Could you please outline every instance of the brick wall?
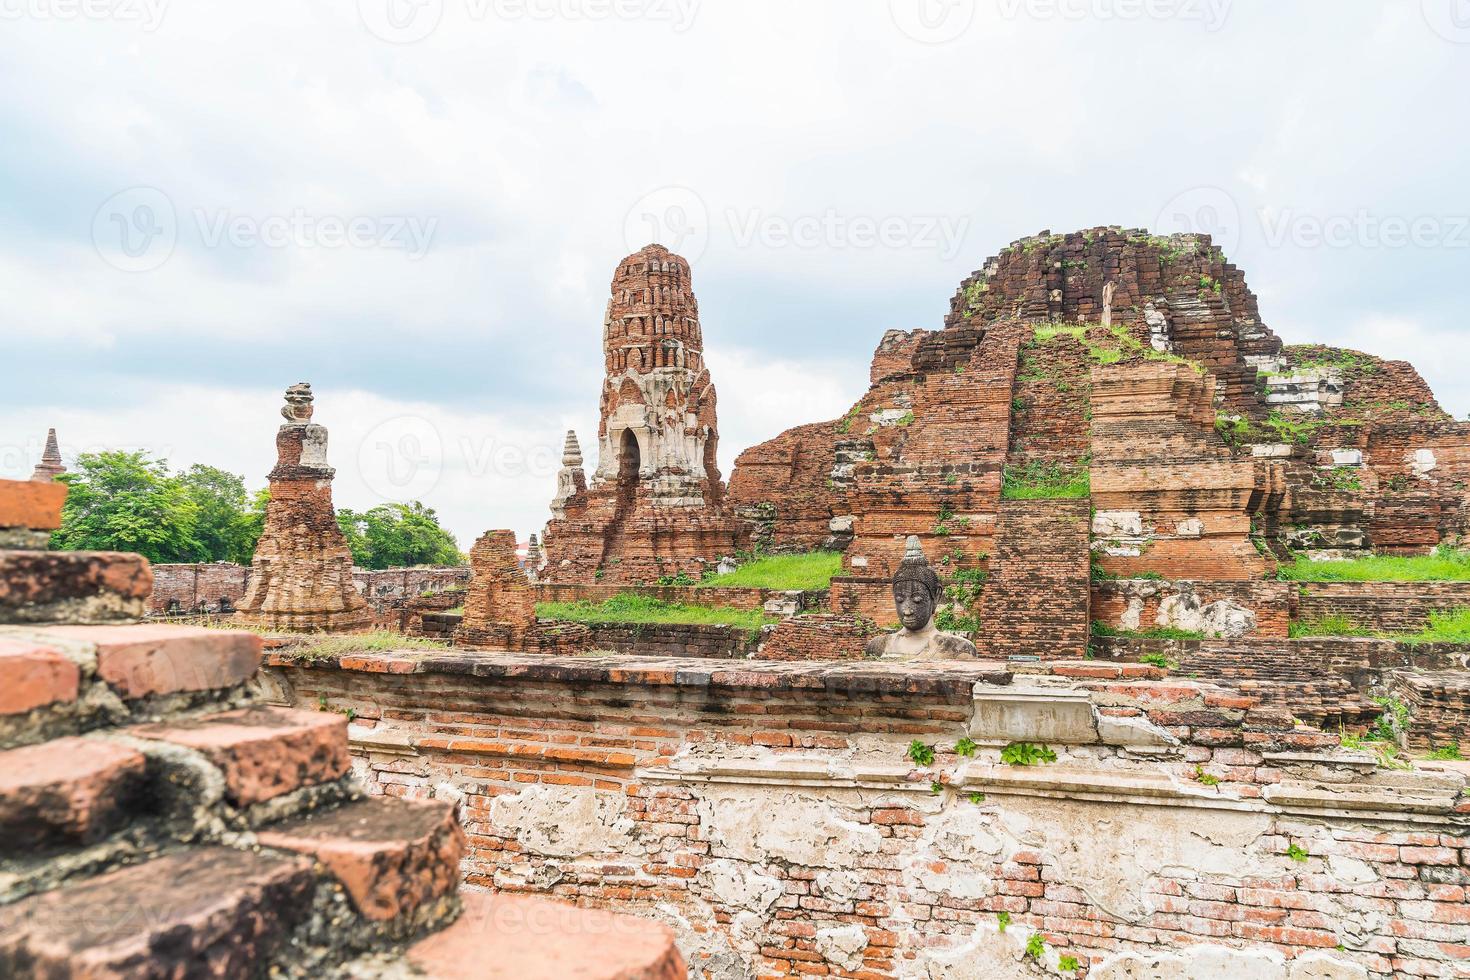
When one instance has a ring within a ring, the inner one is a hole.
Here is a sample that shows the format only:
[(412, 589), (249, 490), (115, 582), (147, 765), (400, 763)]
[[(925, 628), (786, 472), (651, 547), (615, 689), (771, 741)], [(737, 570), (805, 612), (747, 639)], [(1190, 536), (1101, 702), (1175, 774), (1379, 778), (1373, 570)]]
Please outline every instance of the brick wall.
[(818, 614), (788, 617), (774, 627), (756, 654), (760, 659), (786, 661), (859, 660), (864, 659), (867, 640), (880, 631), (872, 621), (853, 616)]
[[(458, 801), (468, 837), (465, 880), (506, 891), (549, 892), (580, 903), (651, 914), (673, 923), (694, 976), (946, 976), (961, 966), (977, 977), (1025, 975), (1021, 949), (1034, 932), (1046, 941), (1042, 967), (1056, 972), (1060, 953), (1076, 957), (1080, 967), (1109, 975), (1203, 975), (1207, 958), (1222, 976), (1258, 976), (1263, 956), (1285, 957), (1323, 975), (1444, 976), (1470, 944), (1462, 897), (1469, 845), (1454, 777), (1375, 776), (1370, 760), (1354, 768), (1355, 809), (1340, 809), (1343, 770), (1312, 762), (1337, 739), (1256, 724), (1254, 700), (1185, 681), (1121, 679), (1102, 664), (1079, 664), (1073, 690), (1085, 693), (1095, 726), (1112, 719), (1183, 740), (1136, 757), (1108, 744), (1052, 740), (1059, 762), (1037, 769), (1004, 766), (976, 698), (1011, 698), (1000, 715), (1052, 730), (1077, 706), (984, 665), (920, 669), (868, 664), (688, 666), (689, 661), (432, 654), (422, 659), (370, 654), (348, 672), (336, 661), (273, 668), (299, 704), (354, 710), (356, 766), (378, 793), (412, 798), (447, 793)], [(934, 747), (934, 763), (918, 767), (905, 756), (913, 739)], [(970, 733), (982, 741), (973, 756), (958, 756), (955, 742)], [(1392, 799), (1402, 808), (1392, 815), (1373, 810)]]
[(1430, 612), (1449, 612), (1470, 607), (1470, 582), (1311, 582), (1296, 584), (1297, 618), (1309, 622), (1332, 616), (1344, 616), (1361, 627), (1384, 632), (1414, 632), (1427, 628)]
[(744, 658), (753, 654), (760, 644), (763, 634), (729, 626), (704, 624), (635, 624), (631, 625), (593, 624), (589, 626), (591, 633), (590, 648), (597, 651), (634, 652), (654, 656), (712, 658)]
[(898, 622), (891, 581), (887, 578), (835, 577), (831, 582), (830, 608), (833, 613), (867, 619), (883, 627), (895, 627)]
[(377, 600), (393, 597), (416, 597), (428, 592), (435, 592), (462, 587), (469, 582), (471, 573), (468, 565), (462, 566), (434, 567), (429, 566), (375, 570), (355, 568), (353, 572), (353, 582), (370, 604)]
[(1397, 698), (1410, 710), (1410, 716), (1406, 739), (1410, 747), (1418, 751), (1427, 751), (1447, 747), (1457, 748), (1462, 755), (1470, 755), (1470, 678), (1463, 672), (1437, 672), (1425, 673), (1399, 671), (1394, 673), (1388, 688), (1390, 696)]
[[(678, 604), (724, 607), (747, 611), (761, 609), (768, 600), (787, 598), (787, 591), (771, 589), (676, 586), (611, 585), (567, 583), (540, 583), (535, 586), (536, 602), (573, 602), (584, 601), (597, 604), (622, 594), (635, 594)], [(827, 604), (824, 590), (803, 593), (802, 608), (818, 608)]]
[(1184, 595), (1191, 596), (1202, 607), (1221, 601), (1249, 611), (1255, 616), (1255, 626), (1249, 636), (1287, 638), (1291, 617), (1291, 603), (1295, 588), (1291, 583), (1272, 581), (1229, 581), (1217, 582), (1134, 580), (1098, 581), (1091, 585), (1091, 619), (1117, 629), (1143, 631), (1176, 624), (1166, 615), (1167, 622), (1159, 622), (1161, 603)]
[(161, 615), (230, 612), (246, 591), (249, 574), (247, 567), (232, 563), (211, 563), (207, 564), (161, 564), (153, 566), (154, 588), (149, 600), (149, 615)]
[(982, 657), (1003, 657), (1015, 654), (1067, 660), (1084, 656), (1088, 638), (1090, 500), (1084, 499), (1064, 500), (1014, 500), (1001, 502), (997, 523), (996, 546), (989, 563), (990, 575), (981, 598), (981, 626), (976, 645)]

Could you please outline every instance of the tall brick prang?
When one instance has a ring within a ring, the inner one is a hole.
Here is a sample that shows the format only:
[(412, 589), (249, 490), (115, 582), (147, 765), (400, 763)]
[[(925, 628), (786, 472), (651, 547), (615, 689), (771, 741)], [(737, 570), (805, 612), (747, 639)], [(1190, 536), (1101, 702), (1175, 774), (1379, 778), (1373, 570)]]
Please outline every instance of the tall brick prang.
[(50, 482), (67, 471), (62, 461), (55, 428), (50, 427), (41, 460), (34, 469), (31, 477), (33, 481)]
[(362, 631), (372, 626), (373, 614), (353, 583), (353, 557), (336, 520), (330, 488), (335, 471), (327, 465), (327, 429), (311, 422), (313, 397), (309, 384), (301, 383), (286, 390), (285, 422), (277, 433), (278, 463), (269, 475), (270, 495), (264, 531), (256, 547), (248, 590), (238, 605), (235, 623), (284, 631)]
[(688, 262), (659, 245), (651, 245), (621, 261), (615, 274), (604, 329), (605, 377), (598, 434), (599, 461), (590, 484), (581, 487), (581, 458), (574, 434), (569, 433), (550, 524), (545, 537), (549, 580), (561, 582), (638, 582), (681, 573), (698, 576), (708, 564), (741, 549), (743, 526), (726, 515), (723, 506), (724, 488), (716, 463), (718, 433), (715, 390), (704, 360), (703, 340)]

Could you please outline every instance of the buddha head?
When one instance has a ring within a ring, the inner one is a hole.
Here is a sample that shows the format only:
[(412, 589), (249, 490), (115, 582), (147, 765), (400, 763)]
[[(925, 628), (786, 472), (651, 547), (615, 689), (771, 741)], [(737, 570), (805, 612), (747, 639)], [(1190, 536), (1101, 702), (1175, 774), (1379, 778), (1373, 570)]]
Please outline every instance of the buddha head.
[(916, 536), (909, 536), (904, 556), (893, 578), (892, 586), (896, 609), (902, 626), (907, 630), (915, 632), (925, 629), (933, 619), (942, 590), (940, 579), (930, 566)]

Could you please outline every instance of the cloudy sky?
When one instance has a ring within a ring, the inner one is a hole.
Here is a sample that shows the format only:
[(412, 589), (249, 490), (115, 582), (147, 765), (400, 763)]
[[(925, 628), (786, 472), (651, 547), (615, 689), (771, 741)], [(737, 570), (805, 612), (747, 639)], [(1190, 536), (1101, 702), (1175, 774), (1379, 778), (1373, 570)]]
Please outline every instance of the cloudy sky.
[(419, 497), (439, 510), (464, 547), (484, 528), (540, 529), (566, 428), (593, 439), (600, 379), (600, 328), (613, 268), (622, 255), (656, 239), (690, 257), (720, 403), (722, 469), (740, 449), (797, 423), (838, 416), (865, 390), (867, 358), (886, 328), (937, 327), (958, 280), (1019, 236), (1109, 224), (1213, 232), (1248, 275), (1269, 324), (1289, 342), (1326, 341), (1416, 362), (1454, 415), (1469, 413), (1470, 151), (1470, 3), (1465, 0), (208, 0), (0, 0), (0, 335), (0, 476), (28, 475), (48, 425), (59, 428), (64, 452), (141, 447), (180, 466), (210, 462), (264, 485), (283, 388), (309, 379), (331, 438), (338, 504), (363, 509), (390, 498)]

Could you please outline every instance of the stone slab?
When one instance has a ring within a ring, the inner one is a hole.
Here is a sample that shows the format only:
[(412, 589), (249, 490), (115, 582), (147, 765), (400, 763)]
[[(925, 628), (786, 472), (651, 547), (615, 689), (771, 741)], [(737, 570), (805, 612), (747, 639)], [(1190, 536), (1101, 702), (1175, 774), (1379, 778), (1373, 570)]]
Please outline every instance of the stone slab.
[(39, 644), (0, 637), (0, 715), (22, 714), (46, 705), (74, 702), (78, 695), (81, 670), (77, 665), (58, 651)]
[(49, 531), (58, 528), (61, 522), (61, 512), (68, 490), (65, 484), (55, 482), (0, 480), (0, 528), (18, 528)]
[(0, 753), (0, 854), (14, 853), (48, 845), (93, 843), (118, 828), (138, 797), (145, 773), (145, 758), (139, 751), (114, 742), (76, 737), (69, 737)]
[(79, 641), (95, 646), (98, 674), (126, 700), (154, 695), (232, 687), (251, 678), (260, 664), (262, 641), (255, 633), (159, 624), (142, 624), (125, 626), (54, 626), (37, 632), (42, 638), (54, 637), (62, 641)]

